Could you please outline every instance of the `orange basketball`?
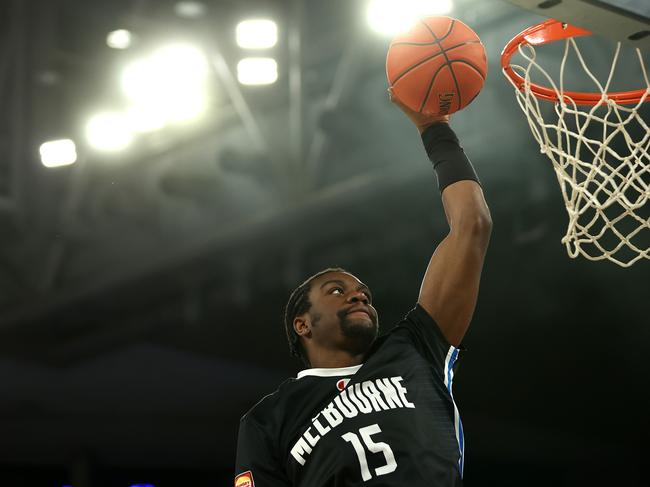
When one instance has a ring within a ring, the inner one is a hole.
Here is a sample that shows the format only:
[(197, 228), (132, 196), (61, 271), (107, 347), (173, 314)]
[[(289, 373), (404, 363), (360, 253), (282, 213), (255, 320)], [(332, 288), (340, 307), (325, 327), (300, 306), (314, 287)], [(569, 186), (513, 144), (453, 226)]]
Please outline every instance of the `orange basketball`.
[(440, 115), (450, 114), (463, 108), (473, 101), (483, 87), (487, 73), (487, 59), (485, 49), (476, 33), (461, 21), (449, 17), (441, 16), (421, 19), (408, 33), (396, 37), (392, 41), (387, 54), (386, 67), (388, 81), (393, 90), (394, 96), (411, 109), (425, 114)]

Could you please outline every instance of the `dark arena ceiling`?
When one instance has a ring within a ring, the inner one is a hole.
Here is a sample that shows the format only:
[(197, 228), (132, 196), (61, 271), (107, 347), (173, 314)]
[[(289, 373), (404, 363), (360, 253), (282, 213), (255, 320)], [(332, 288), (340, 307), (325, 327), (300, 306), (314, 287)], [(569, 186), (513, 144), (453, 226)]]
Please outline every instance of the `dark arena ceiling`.
[[(288, 353), (281, 315), (289, 294), (305, 277), (328, 266), (343, 266), (372, 288), (382, 327), (389, 330), (413, 305), (431, 252), (448, 231), (434, 175), (415, 129), (388, 100), (384, 58), (391, 38), (369, 30), (365, 17), (366, 0), (207, 0), (196, 17), (179, 16), (178, 2), (167, 0), (4, 0), (0, 5), (0, 260), (0, 486), (130, 486), (144, 481), (157, 487), (227, 485), (232, 479), (239, 416), (302, 367)], [(454, 0), (451, 13), (477, 31), (488, 51), (489, 73), (485, 88), (470, 107), (452, 116), (452, 124), (479, 173), (494, 224), (478, 302), (454, 392), (467, 433), (466, 484), (476, 486), (648, 486), (649, 429), (650, 263), (646, 258), (629, 267), (568, 257), (562, 241), (568, 219), (553, 166), (539, 150), (500, 66), (500, 50), (513, 35), (544, 18), (501, 0)], [(166, 42), (177, 39), (199, 46), (208, 60), (208, 108), (199, 120), (140, 135), (122, 153), (98, 153), (84, 138), (84, 122), (94, 110), (118, 103), (120, 67)], [(234, 68), (242, 54), (233, 37), (238, 21), (250, 18), (272, 18), (278, 25), (278, 44), (270, 50), (278, 65), (278, 82), (263, 86), (241, 86)], [(78, 158), (75, 164), (50, 169), (41, 163), (38, 147), (47, 140), (75, 139)], [(106, 34), (118, 28), (131, 30), (134, 44), (126, 51), (107, 48)], [(595, 37), (587, 47), (598, 63), (610, 57), (612, 41)], [(629, 82), (645, 84), (631, 60), (622, 67)]]

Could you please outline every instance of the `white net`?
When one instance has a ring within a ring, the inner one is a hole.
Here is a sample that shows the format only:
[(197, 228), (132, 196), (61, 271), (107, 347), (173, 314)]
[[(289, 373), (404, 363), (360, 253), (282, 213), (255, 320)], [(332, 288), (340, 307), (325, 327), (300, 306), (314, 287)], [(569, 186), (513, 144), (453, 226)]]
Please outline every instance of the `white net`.
[[(650, 130), (643, 118), (643, 105), (650, 94), (650, 85), (641, 50), (635, 49), (647, 89), (637, 104), (629, 105), (618, 104), (608, 96), (621, 48), (618, 43), (606, 81), (602, 84), (588, 67), (574, 39), (565, 39), (564, 53), (557, 83), (539, 63), (534, 47), (528, 44), (519, 45), (519, 53), (525, 60), (521, 65), (511, 64), (513, 70), (525, 80), (523, 90), (515, 89), (518, 102), (528, 120), (530, 128), (541, 149), (552, 161), (566, 206), (569, 218), (566, 234), (562, 240), (571, 258), (581, 255), (591, 260), (609, 260), (626, 268), (642, 259), (650, 259)], [(575, 54), (579, 65), (602, 95), (599, 102), (593, 106), (579, 106), (565, 94), (565, 70), (570, 52)], [(555, 102), (553, 111), (542, 116), (542, 105), (550, 106), (548, 102), (540, 101), (531, 91), (532, 76), (542, 77), (545, 86), (553, 89), (560, 102)]]

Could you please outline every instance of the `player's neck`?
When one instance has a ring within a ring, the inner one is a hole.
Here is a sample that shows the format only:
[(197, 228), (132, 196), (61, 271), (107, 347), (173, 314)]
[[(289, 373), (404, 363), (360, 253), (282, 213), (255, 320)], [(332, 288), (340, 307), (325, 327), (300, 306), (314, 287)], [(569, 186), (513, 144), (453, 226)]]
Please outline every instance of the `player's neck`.
[(347, 351), (339, 350), (334, 351), (330, 350), (316, 351), (310, 355), (311, 368), (340, 368), (354, 366), (362, 364), (364, 359), (365, 354), (351, 354)]

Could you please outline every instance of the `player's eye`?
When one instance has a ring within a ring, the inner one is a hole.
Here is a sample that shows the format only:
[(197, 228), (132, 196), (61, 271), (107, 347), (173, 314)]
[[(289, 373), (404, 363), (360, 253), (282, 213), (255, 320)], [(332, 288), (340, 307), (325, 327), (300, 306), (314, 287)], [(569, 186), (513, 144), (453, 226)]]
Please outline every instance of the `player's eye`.
[(344, 292), (342, 288), (340, 287), (335, 287), (330, 290), (330, 294), (344, 294)]

